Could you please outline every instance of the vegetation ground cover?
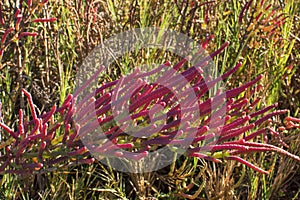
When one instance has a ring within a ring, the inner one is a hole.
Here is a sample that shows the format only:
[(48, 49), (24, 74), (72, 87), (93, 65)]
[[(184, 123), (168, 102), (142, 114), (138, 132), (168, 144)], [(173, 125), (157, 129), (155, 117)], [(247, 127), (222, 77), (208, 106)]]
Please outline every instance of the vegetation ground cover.
[[(214, 58), (215, 69), (222, 74), (241, 61), (242, 65), (236, 73), (225, 81), (229, 89), (237, 87), (256, 78), (259, 74), (263, 74), (259, 91), (252, 98), (260, 98), (259, 109), (279, 102), (279, 109), (290, 109), (287, 115), (299, 118), (300, 97), (299, 88), (299, 51), (300, 47), (299, 30), (299, 2), (295, 1), (234, 0), (198, 1), (185, 0), (169, 1), (154, 0), (150, 1), (99, 1), (95, 0), (75, 1), (52, 0), (48, 1), (21, 1), (18, 6), (15, 1), (7, 0), (0, 3), (0, 15), (1, 61), (0, 65), (1, 103), (1, 120), (11, 127), (16, 128), (19, 120), (19, 109), (23, 109), (26, 115), (31, 112), (23, 92), (23, 88), (30, 92), (38, 115), (50, 111), (53, 105), (61, 105), (74, 88), (74, 79), (83, 61), (94, 48), (108, 38), (123, 31), (135, 28), (154, 27), (176, 30), (203, 44), (208, 52), (214, 52), (227, 41), (231, 42), (228, 47)], [(264, 169), (271, 169), (269, 176), (259, 173), (235, 161), (229, 161), (219, 164), (196, 158), (182, 157), (169, 166), (156, 172), (141, 174), (131, 174), (118, 172), (98, 162), (89, 165), (65, 166), (57, 170), (45, 173), (30, 175), (2, 174), (1, 185), (1, 198), (7, 199), (146, 199), (151, 197), (163, 199), (299, 199), (300, 177), (299, 164), (290, 158), (267, 152), (247, 155), (247, 160), (258, 165)], [(107, 82), (118, 79), (121, 75), (143, 64), (164, 63), (173, 58), (154, 51), (146, 53), (142, 51), (125, 56), (107, 69), (107, 76), (102, 79)], [(292, 128), (282, 131), (284, 146), (270, 136), (270, 143), (279, 146), (296, 155), (300, 155), (299, 142), (299, 128)], [(10, 137), (1, 130), (1, 156), (5, 153), (5, 143)], [(283, 116), (274, 119), (271, 125), (277, 128), (285, 125)], [(62, 135), (64, 131), (58, 130), (56, 135)], [(49, 19), (44, 22), (33, 19)]]

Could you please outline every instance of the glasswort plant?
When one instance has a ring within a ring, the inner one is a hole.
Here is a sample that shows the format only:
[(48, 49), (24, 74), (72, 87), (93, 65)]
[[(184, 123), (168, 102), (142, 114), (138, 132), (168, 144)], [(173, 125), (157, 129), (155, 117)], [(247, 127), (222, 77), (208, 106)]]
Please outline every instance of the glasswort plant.
[[(267, 135), (270, 133), (281, 141), (280, 133), (267, 126), (268, 122), (275, 116), (285, 114), (287, 110), (270, 111), (278, 105), (276, 104), (254, 111), (260, 99), (249, 100), (246, 96), (245, 90), (253, 95), (259, 87), (250, 89), (262, 78), (261, 74), (251, 81), (240, 86), (223, 92), (219, 91), (215, 96), (209, 97), (208, 93), (217, 83), (226, 79), (243, 65), (239, 62), (235, 67), (229, 70), (219, 77), (204, 79), (201, 73), (207, 64), (204, 59), (198, 71), (195, 66), (187, 68), (184, 67), (189, 58), (185, 58), (173, 66), (168, 62), (149, 72), (141, 72), (137, 69), (130, 75), (115, 81), (105, 83), (92, 94), (79, 102), (77, 97), (89, 83), (85, 83), (72, 95), (68, 95), (63, 104), (59, 107), (53, 106), (50, 111), (38, 117), (31, 95), (24, 88), (22, 91), (26, 97), (32, 116), (24, 117), (24, 110), (20, 109), (17, 129), (10, 128), (1, 121), (0, 126), (5, 132), (7, 139), (0, 144), (2, 153), (0, 157), (1, 165), (0, 169), (1, 173), (27, 174), (36, 173), (42, 173), (58, 169), (63, 166), (94, 163), (95, 159), (91, 157), (91, 151), (102, 157), (121, 157), (138, 161), (142, 159), (150, 153), (165, 146), (171, 146), (177, 148), (184, 144), (190, 144), (185, 152), (185, 156), (202, 158), (213, 162), (220, 163), (224, 160), (235, 160), (261, 173), (268, 174), (269, 172), (245, 160), (241, 155), (256, 152), (272, 151), (289, 157), (300, 162), (300, 158), (279, 147), (269, 144)], [(180, 105), (176, 104), (178, 98), (166, 87), (146, 81), (136, 82), (138, 88), (129, 84), (122, 88), (123, 83), (153, 74), (163, 68), (166, 69), (163, 79), (171, 86), (184, 89), (184, 84), (175, 77), (167, 76), (175, 70), (191, 85), (191, 89), (196, 95), (196, 101), (187, 98), (188, 92), (184, 90), (179, 98), (188, 99), (186, 110), (182, 111)], [(112, 108), (122, 109), (125, 104), (129, 104), (129, 117), (120, 115), (117, 120), (119, 124), (115, 124)], [(99, 135), (91, 135), (89, 134), (99, 126), (103, 128), (105, 137), (99, 138)], [(130, 126), (139, 130), (131, 137), (123, 131), (125, 127)], [(209, 55), (213, 57), (222, 52), (230, 43), (226, 42), (216, 51)], [(300, 122), (293, 118), (289, 117), (285, 119), (290, 128), (293, 122)], [(161, 124), (162, 116), (160, 110), (166, 110), (167, 120)], [(156, 122), (162, 126), (146, 126), (150, 120)], [(114, 101), (113, 97), (114, 93), (122, 94), (120, 100)], [(96, 113), (96, 120), (91, 120), (92, 116), (89, 114), (91, 109)], [(90, 80), (94, 80), (103, 69), (102, 66)], [(199, 109), (200, 115), (196, 117), (192, 112)], [(212, 104), (221, 105), (216, 109), (212, 109)], [(83, 143), (79, 140), (86, 137), (90, 138)], [(128, 96), (128, 91), (134, 90), (132, 95)], [(187, 124), (184, 128), (180, 129), (182, 123)], [(252, 140), (261, 137), (260, 142)], [(221, 112), (225, 111), (226, 115), (222, 117)], [(73, 120), (75, 115), (77, 120)]]

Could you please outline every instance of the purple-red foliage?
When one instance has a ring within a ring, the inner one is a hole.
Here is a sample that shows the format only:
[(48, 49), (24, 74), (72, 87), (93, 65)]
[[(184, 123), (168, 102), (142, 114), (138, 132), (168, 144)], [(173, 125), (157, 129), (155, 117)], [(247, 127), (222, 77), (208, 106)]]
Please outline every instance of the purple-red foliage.
[[(268, 172), (252, 164), (239, 156), (243, 154), (271, 151), (276, 152), (300, 161), (299, 157), (271, 144), (266, 144), (266, 134), (270, 132), (276, 137), (280, 135), (274, 129), (265, 127), (273, 116), (284, 114), (286, 110), (275, 111), (268, 113), (278, 105), (276, 104), (251, 112), (260, 100), (258, 99), (249, 100), (244, 92), (249, 90), (252, 95), (257, 91), (251, 88), (262, 78), (262, 74), (251, 81), (240, 86), (223, 92), (219, 91), (215, 96), (209, 97), (207, 92), (218, 83), (226, 79), (241, 67), (240, 63), (219, 77), (212, 80), (203, 78), (203, 70), (207, 64), (205, 57), (201, 65), (189, 68), (184, 70), (184, 63), (189, 59), (185, 59), (172, 66), (169, 62), (149, 72), (142, 73), (137, 70), (133, 74), (115, 81), (107, 83), (96, 89), (94, 95), (87, 95), (81, 102), (77, 102), (77, 96), (88, 86), (89, 80), (72, 95), (68, 95), (63, 104), (59, 107), (54, 106), (50, 111), (40, 116), (36, 114), (34, 103), (30, 94), (25, 89), (21, 90), (27, 98), (31, 114), (31, 120), (27, 121), (23, 110), (19, 110), (19, 124), (15, 130), (0, 122), (0, 127), (8, 134), (0, 145), (3, 153), (0, 158), (2, 173), (14, 173), (18, 174), (47, 172), (65, 165), (80, 164), (89, 164), (95, 161), (88, 152), (90, 148), (104, 155), (132, 158), (138, 160), (148, 155), (149, 152), (165, 145), (191, 144), (186, 151), (186, 156), (202, 158), (214, 162), (222, 162), (222, 159), (229, 160), (235, 160), (257, 171), (268, 174)], [(143, 78), (156, 73), (160, 67), (166, 69), (165, 75), (160, 79), (170, 87), (184, 88), (186, 85), (179, 81), (178, 77), (183, 77), (190, 84), (189, 88), (176, 95), (166, 87), (161, 85), (144, 81), (139, 81), (139, 87), (127, 84), (124, 88), (118, 88), (118, 81), (122, 83), (138, 77)], [(109, 142), (103, 143), (95, 148), (92, 142), (83, 144), (78, 137), (84, 137), (99, 126), (103, 127), (104, 133)], [(114, 121), (112, 109), (118, 104), (122, 110), (128, 98), (130, 100), (129, 111), (130, 116), (119, 116), (118, 125)], [(151, 123), (158, 122), (164, 119), (159, 113), (161, 107), (166, 110), (167, 119), (158, 130), (156, 125), (141, 127), (140, 123), (146, 125), (151, 118)], [(196, 99), (187, 99), (185, 110), (181, 110), (180, 106), (173, 103), (186, 97), (189, 91), (195, 92)], [(122, 125), (129, 126), (129, 124), (134, 127), (138, 127), (139, 131), (133, 136), (125, 135)], [(291, 127), (297, 127), (298, 119), (288, 117), (285, 122)], [(222, 47), (209, 55), (213, 57), (220, 53), (230, 43), (226, 42)], [(122, 149), (132, 152), (140, 152), (136, 155), (124, 154), (116, 149)], [(122, 97), (115, 102), (112, 98), (114, 91)], [(93, 116), (88, 114), (94, 109), (97, 117), (94, 121), (90, 121)], [(91, 82), (103, 70), (102, 66), (95, 75), (91, 77)], [(174, 70), (178, 72), (179, 76), (169, 76)], [(261, 142), (254, 142), (253, 139), (262, 136)], [(134, 89), (133, 94), (129, 96), (126, 92)], [(195, 110), (199, 110), (199, 116), (193, 114)], [(215, 110), (212, 105), (221, 105)], [(184, 129), (178, 129), (184, 123)], [(72, 120), (76, 114), (76, 121)], [(79, 120), (81, 124), (76, 124)]]

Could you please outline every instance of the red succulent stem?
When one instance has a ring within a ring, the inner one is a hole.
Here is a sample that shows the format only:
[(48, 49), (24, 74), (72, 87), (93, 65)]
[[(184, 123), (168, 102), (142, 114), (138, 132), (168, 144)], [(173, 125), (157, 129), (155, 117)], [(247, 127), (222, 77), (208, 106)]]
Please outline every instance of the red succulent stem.
[(24, 134), (24, 126), (23, 115), (23, 111), (21, 108), (19, 111), (19, 136), (23, 136)]
[(177, 71), (188, 61), (192, 58), (189, 56), (188, 56), (186, 57), (183, 59), (182, 59), (177, 63), (173, 66), (173, 70), (174, 69)]
[(2, 172), (6, 169), (7, 165), (8, 167), (11, 162), (11, 158), (7, 158), (5, 162), (0, 166), (0, 172)]
[(171, 134), (169, 135), (163, 135), (156, 138), (145, 141), (142, 143), (144, 146), (149, 145), (165, 145), (170, 144), (172, 140), (175, 137)]
[(18, 39), (19, 37), (19, 39), (23, 37), (28, 36), (34, 37), (40, 35), (36, 32), (22, 32), (21, 34), (20, 32)]
[[(212, 99), (211, 102), (209, 102), (208, 106), (203, 108), (203, 110), (199, 109), (200, 113), (200, 116), (203, 116), (208, 114), (211, 113), (211, 115), (216, 116), (217, 116), (218, 112), (221, 116), (224, 111), (225, 112), (224, 109), (227, 109), (226, 100), (226, 99), (221, 96), (217, 96), (209, 99)], [(216, 111), (215, 111), (214, 115), (213, 113), (215, 108), (213, 108), (217, 105), (221, 105), (224, 104), (223, 107), (222, 107)]]
[(56, 113), (56, 105), (55, 105), (51, 108), (50, 112), (46, 113), (45, 118), (44, 116), (43, 124), (45, 125), (51, 118), (52, 116), (53, 118), (55, 111)]
[(156, 87), (153, 85), (148, 84), (144, 86), (143, 91), (139, 96), (138, 98), (141, 98), (146, 95), (153, 91), (153, 89)]
[(235, 128), (239, 126), (244, 124), (246, 122), (250, 120), (252, 118), (249, 116), (244, 116), (246, 117), (239, 118), (235, 120), (229, 124), (228, 124), (221, 128), (221, 130), (223, 133)]
[(224, 119), (224, 115), (226, 112), (230, 107), (230, 106), (225, 103), (224, 104), (221, 108), (220, 108), (214, 112), (212, 112), (208, 118), (203, 122), (203, 125), (209, 125), (211, 127), (216, 127), (216, 126), (220, 127), (224, 123), (229, 120), (227, 115)]
[(261, 98), (259, 97), (255, 99), (247, 108), (247, 109), (244, 110), (247, 112), (251, 109), (253, 108), (260, 102)]
[[(249, 100), (247, 99), (242, 100), (241, 102), (233, 104), (230, 105), (230, 110), (236, 109), (235, 110), (235, 111), (239, 110), (244, 106), (249, 103)], [(250, 116), (252, 117), (251, 114)]]
[(29, 141), (38, 140), (44, 138), (44, 134), (40, 133), (41, 134), (32, 135), (28, 136), (29, 140)]
[(47, 137), (48, 124), (44, 124), (42, 130), (43, 139), (45, 139), (46, 135)]
[(271, 6), (273, 5), (271, 4), (269, 4), (265, 9), (265, 11), (268, 11)]
[(87, 151), (87, 148), (85, 147), (81, 147), (80, 149), (73, 151), (67, 153), (68, 156), (71, 157), (79, 155), (81, 155)]
[[(102, 154), (106, 153), (106, 152), (110, 147), (115, 145), (117, 143), (117, 139), (116, 137), (112, 139), (105, 143), (101, 142), (98, 143), (102, 145), (98, 145), (97, 147), (92, 147), (88, 145), (86, 146), (90, 149), (93, 149), (93, 152), (96, 152)], [(118, 131), (121, 133), (121, 132), (120, 128)]]
[(64, 133), (62, 141), (63, 144), (65, 144), (68, 137), (69, 137), (70, 127), (71, 129), (71, 124), (66, 124), (65, 127)]
[(18, 31), (19, 31), (20, 27), (20, 24), (22, 20), (22, 17), (18, 17), (20, 18), (17, 18), (15, 25), (15, 30)]
[(20, 18), (22, 16), (19, 16), (21, 12), (21, 9), (17, 9), (15, 13), (15, 18)]
[(300, 118), (290, 117), (291, 116), (287, 117), (286, 116), (285, 121), (290, 121), (299, 123), (300, 121), (300, 119), (298, 119)]
[(191, 149), (188, 149), (188, 152), (201, 152), (199, 151), (204, 152), (209, 151), (214, 152), (214, 151), (231, 150), (235, 150), (233, 149), (242, 150), (246, 150), (248, 147), (244, 145), (238, 144), (216, 144), (214, 145), (208, 145), (199, 147), (195, 147)]
[(17, 139), (18, 138), (15, 132), (6, 125), (5, 124), (0, 122), (0, 127), (1, 127), (10, 134), (13, 138)]
[(69, 157), (67, 156), (63, 156), (61, 157), (47, 161), (46, 163), (45, 161), (46, 165), (50, 165), (50, 166), (55, 164), (60, 163), (67, 160)]
[[(195, 70), (191, 71), (190, 72), (185, 74), (184, 77), (188, 82), (190, 82), (197, 77), (201, 76), (202, 78), (203, 71), (199, 68), (203, 67), (209, 63), (207, 62), (204, 63), (204, 64), (197, 69), (193, 68), (190, 68)], [(184, 74), (183, 72), (182, 74)]]
[(199, 104), (198, 103), (198, 108), (201, 113), (203, 113), (205, 109), (206, 110), (208, 108), (210, 108), (213, 100), (214, 99), (210, 98), (205, 101)]
[(276, 103), (274, 104), (269, 106), (254, 113), (250, 114), (251, 118), (255, 117), (264, 113), (272, 109), (273, 108), (277, 107), (279, 105)]
[(262, 169), (247, 161), (237, 156), (228, 156), (224, 158), (227, 160), (234, 160), (239, 162), (253, 169), (254, 170), (259, 172), (263, 174), (269, 174), (269, 172)]
[(149, 152), (147, 151), (137, 153), (133, 153), (125, 151), (123, 152), (117, 151), (116, 153), (115, 151), (115, 156), (120, 157), (124, 157), (128, 159), (131, 159), (137, 161), (147, 156)]
[(90, 122), (85, 125), (80, 123), (79, 125), (83, 127), (80, 130), (80, 137), (82, 137), (94, 130), (101, 125), (102, 124), (100, 124), (98, 119), (94, 119), (94, 120)]
[(248, 141), (258, 136), (258, 135), (265, 134), (267, 131), (267, 129), (263, 129), (259, 130), (250, 134), (245, 137), (244, 136), (244, 140)]
[(228, 45), (229, 47), (230, 42), (228, 41), (226, 41), (220, 48), (211, 54), (210, 55), (210, 56), (208, 57), (213, 58), (217, 55), (221, 53)]
[(70, 124), (73, 116), (73, 113), (76, 112), (76, 108), (74, 106), (75, 101), (72, 101), (72, 103), (69, 108), (64, 119), (64, 125)]
[(143, 110), (135, 114), (129, 115), (131, 116), (126, 116), (122, 118), (117, 120), (117, 122), (121, 124), (127, 121), (134, 120), (140, 117), (144, 117), (149, 116), (149, 110)]
[(125, 128), (119, 128), (119, 129), (110, 135), (107, 135), (108, 139), (111, 141), (115, 141), (116, 140), (115, 144), (117, 141), (117, 137), (123, 133), (123, 129)]
[(73, 134), (69, 136), (69, 139), (67, 143), (67, 147), (71, 147), (75, 139), (78, 135), (78, 134), (80, 131), (80, 126), (78, 123), (76, 126)]
[(15, 162), (18, 166), (19, 165), (20, 159), (19, 159), (21, 155), (25, 152), (25, 148), (24, 147), (20, 147), (16, 153), (15, 156)]
[(53, 128), (49, 131), (48, 131), (47, 135), (45, 139), (46, 140), (50, 142), (54, 137), (55, 136), (55, 132), (61, 125), (62, 124), (59, 123), (55, 124)]
[(132, 143), (127, 143), (125, 144), (116, 144), (117, 147), (123, 149), (127, 149), (135, 147), (134, 146), (134, 144)]
[(206, 155), (198, 152), (192, 152), (188, 154), (188, 156), (193, 157), (195, 157), (205, 159), (209, 161), (211, 161), (217, 163), (221, 163), (223, 162), (219, 159), (209, 156)]
[(91, 107), (91, 106), (95, 107), (95, 104), (94, 106), (96, 99), (95, 100), (95, 95), (94, 93), (90, 93), (90, 94), (85, 96), (82, 100), (81, 99), (79, 103), (78, 100), (79, 99), (74, 99), (76, 108), (77, 108), (76, 110), (77, 115), (81, 115), (78, 113), (84, 112), (82, 111), (83, 109), (81, 108), (84, 108), (88, 106)]
[(88, 127), (89, 125), (94, 126), (92, 125), (97, 126), (97, 122), (100, 125), (101, 122), (102, 124), (103, 118), (101, 117), (98, 118), (95, 114), (93, 115), (89, 115), (85, 116), (85, 118), (77, 120), (76, 118), (77, 125), (78, 123), (82, 128), (83, 129), (90, 128)]
[[(202, 80), (203, 70), (200, 68), (206, 67), (204, 66), (208, 65), (208, 60), (206, 56), (205, 58), (202, 59), (204, 60), (199, 61), (196, 65), (188, 69), (187, 69), (181, 73), (182, 74), (180, 75), (185, 77), (189, 75), (190, 74), (194, 74), (198, 75)], [(189, 79), (188, 81), (190, 81)]]
[(278, 10), (274, 9), (270, 12), (270, 14), (264, 19), (268, 20), (265, 22), (268, 23), (272, 21), (270, 20), (269, 20), (271, 16), (273, 16), (276, 12)]
[(27, 4), (29, 9), (31, 8), (32, 4), (32, 0), (27, 0)]
[(299, 156), (292, 154), (287, 151), (286, 151), (283, 149), (273, 145), (269, 144), (254, 142), (250, 142), (243, 140), (241, 140), (240, 143), (245, 146), (252, 147), (262, 147), (269, 148), (269, 151), (273, 151), (289, 157), (299, 162), (300, 162), (300, 160)]
[(53, 22), (57, 20), (57, 18), (38, 18), (36, 19), (35, 19), (31, 22), (44, 22), (42, 23), (47, 22)]
[(246, 13), (253, 1), (254, 0), (250, 0), (250, 1), (246, 3), (244, 7), (242, 9), (239, 16), (239, 24), (243, 23), (242, 22), (242, 19), (245, 13)]
[(273, 19), (267, 22), (273, 22), (275, 24), (280, 17), (284, 15), (283, 13), (281, 14), (280, 14)]
[(259, 20), (263, 13), (261, 11), (256, 17), (256, 21), (260, 21)]
[(96, 110), (96, 114), (97, 116), (101, 116), (102, 114), (107, 113), (110, 109), (111, 111), (111, 104), (107, 104), (107, 105), (101, 107), (100, 109)]
[(35, 121), (38, 119), (35, 111), (34, 105), (31, 94), (24, 89), (22, 89), (22, 91), (25, 95), (27, 97), (31, 112), (32, 116)]
[(255, 124), (255, 126), (257, 126), (261, 124), (267, 120), (273, 117), (274, 116), (276, 116), (284, 114), (288, 112), (288, 110), (278, 110), (280, 111), (275, 111), (272, 113), (268, 114), (265, 116), (261, 118), (254, 122)]
[(72, 94), (71, 94), (67, 95), (67, 96), (62, 105), (60, 108), (57, 108), (56, 112), (61, 112), (61, 116), (63, 113), (62, 112), (67, 108), (69, 107), (70, 102), (74, 101), (74, 98)]
[(222, 75), (221, 76), (222, 81), (223, 80), (231, 75), (237, 71), (242, 65), (243, 64), (239, 62), (235, 67), (229, 70), (225, 73)]
[(216, 134), (214, 133), (210, 133), (208, 134), (207, 134), (197, 137), (194, 138), (193, 143), (196, 144), (201, 141), (208, 140), (212, 139), (212, 138), (216, 137)]
[(8, 35), (11, 31), (16, 30), (14, 29), (16, 28), (12, 27), (8, 29), (7, 29), (4, 34), (1, 41), (1, 42), (3, 46), (5, 42)]
[(221, 117), (220, 115), (220, 120), (216, 121), (216, 117), (215, 116), (213, 120), (211, 120), (211, 116), (209, 120), (213, 122), (210, 122), (209, 127), (212, 129), (216, 129), (218, 133), (220, 133), (222, 128), (222, 126), (224, 126), (231, 118), (231, 116), (229, 115), (224, 116), (226, 117)]
[(96, 158), (88, 158), (90, 159), (83, 158), (85, 159), (80, 159), (76, 160), (74, 164), (90, 164), (94, 163), (95, 159)]
[(38, 157), (41, 162), (42, 160), (43, 155), (42, 157), (43, 153), (43, 152), (46, 147), (47, 144), (44, 140), (40, 145)]
[(250, 125), (245, 126), (236, 130), (231, 130), (231, 131), (226, 133), (225, 135), (224, 133), (220, 139), (218, 139), (218, 142), (224, 141), (230, 139), (231, 139), (242, 134), (243, 133), (244, 133), (249, 130), (255, 127), (255, 125), (254, 124), (250, 124)]
[(96, 100), (94, 104), (95, 104), (94, 107), (96, 109), (97, 109), (102, 105), (103, 105), (105, 101), (110, 100), (110, 99), (112, 95), (111, 93), (106, 93), (106, 94), (97, 99)]
[(32, 130), (30, 131), (29, 135), (32, 135), (39, 131), (40, 124), (40, 120), (38, 118), (34, 120), (34, 126)]
[(88, 119), (91, 118), (96, 117), (95, 99), (96, 98), (91, 98), (84, 104), (80, 106), (77, 106), (76, 104), (76, 112), (74, 112), (73, 117), (76, 121), (81, 123), (81, 125), (83, 121), (87, 121), (87, 117)]
[(248, 147), (248, 149), (246, 150), (234, 150), (230, 152), (231, 155), (235, 155), (248, 154), (258, 152), (265, 152), (270, 151), (270, 148), (266, 147)]
[(160, 88), (152, 92), (147, 95), (143, 96), (139, 101), (137, 101), (130, 105), (129, 110), (129, 112), (132, 112), (138, 108), (145, 104), (166, 94), (169, 93), (169, 89), (165, 87), (161, 87), (163, 88)]
[(118, 80), (117, 80), (107, 83), (104, 84), (100, 87), (96, 89), (95, 94), (96, 95), (100, 94), (101, 93), (106, 89), (116, 85), (118, 82)]
[(41, 163), (23, 163), (25, 164), (21, 164), (24, 169), (29, 168), (31, 170), (35, 170), (35, 168), (38, 168), (39, 169), (43, 167), (43, 164)]
[(226, 91), (226, 97), (228, 98), (232, 98), (238, 95), (244, 91), (248, 88), (257, 83), (262, 77), (262, 75), (259, 75), (257, 78), (237, 88)]

